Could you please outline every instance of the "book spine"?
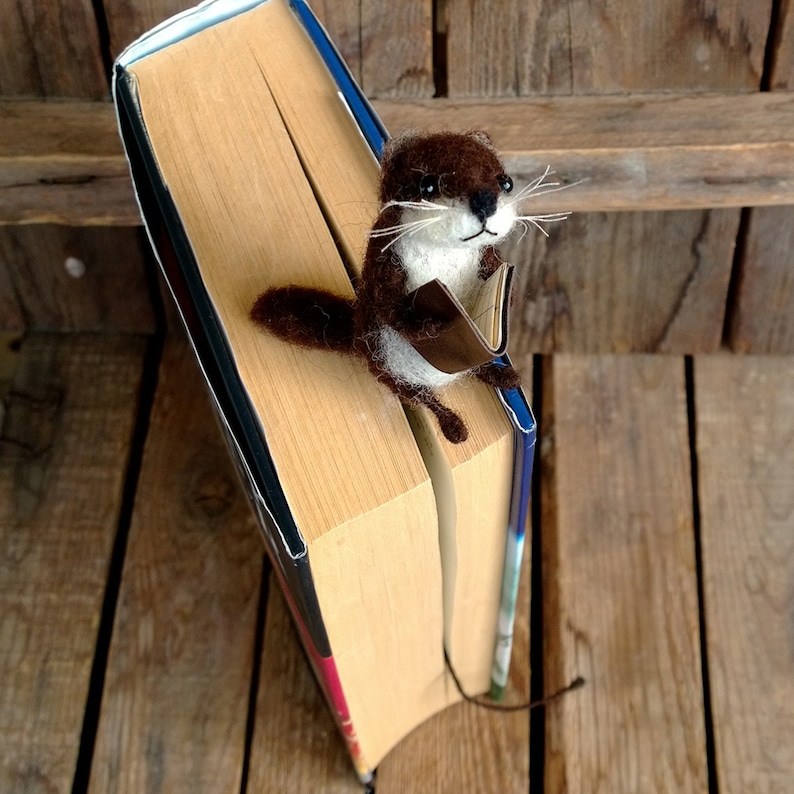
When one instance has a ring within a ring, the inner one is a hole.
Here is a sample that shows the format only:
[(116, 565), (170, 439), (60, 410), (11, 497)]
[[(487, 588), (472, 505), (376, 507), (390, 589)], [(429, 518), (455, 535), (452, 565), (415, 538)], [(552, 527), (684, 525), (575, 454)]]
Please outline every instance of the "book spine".
[(266, 444), (237, 372), (227, 340), (203, 282), (188, 239), (166, 186), (163, 182), (139, 112), (133, 78), (117, 64), (113, 88), (120, 130), (145, 227), (165, 280), (174, 299), (208, 387), (219, 422), (257, 515), (265, 542), (293, 618), (319, 681), (348, 747), (356, 772), (363, 783), (372, 781), (372, 772), (362, 754), (341, 685), (320, 610), (306, 546), (294, 522)]
[[(536, 423), (528, 402), (522, 390), (518, 388), (511, 390), (498, 390), (498, 395), (514, 429), (514, 466), (505, 554), (490, 693), (491, 698), (498, 701), (503, 697), (507, 683), (512, 655), (513, 640), (522, 562), (531, 490), (531, 485), (536, 437)], [(501, 362), (509, 364), (507, 357), (502, 357)]]

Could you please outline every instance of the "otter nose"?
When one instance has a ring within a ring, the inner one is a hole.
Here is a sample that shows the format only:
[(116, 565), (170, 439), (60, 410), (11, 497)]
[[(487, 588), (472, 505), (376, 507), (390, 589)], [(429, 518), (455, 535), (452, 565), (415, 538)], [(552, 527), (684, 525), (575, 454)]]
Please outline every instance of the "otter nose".
[(481, 223), (496, 212), (497, 198), (495, 191), (487, 189), (481, 189), (470, 196), (469, 202), (471, 211)]

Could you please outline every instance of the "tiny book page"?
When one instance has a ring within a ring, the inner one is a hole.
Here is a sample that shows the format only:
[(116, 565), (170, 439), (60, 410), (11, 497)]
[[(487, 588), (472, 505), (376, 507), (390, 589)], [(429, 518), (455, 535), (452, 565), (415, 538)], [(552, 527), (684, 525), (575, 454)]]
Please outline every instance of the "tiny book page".
[(420, 286), (407, 297), (418, 314), (426, 314), (441, 318), (447, 323), (438, 335), (426, 340), (412, 343), (415, 349), (430, 363), (442, 372), (453, 373), (461, 372), (488, 362), (504, 353), (507, 346), (509, 309), (513, 270), (513, 265), (504, 263), (482, 284), (467, 310), (442, 282), (436, 279)]

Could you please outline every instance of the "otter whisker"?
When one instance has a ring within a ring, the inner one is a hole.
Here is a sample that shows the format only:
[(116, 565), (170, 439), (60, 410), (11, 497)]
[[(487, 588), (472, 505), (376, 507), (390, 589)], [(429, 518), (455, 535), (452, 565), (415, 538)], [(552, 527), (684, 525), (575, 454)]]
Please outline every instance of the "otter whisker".
[(553, 213), (524, 216), (517, 216), (516, 220), (524, 227), (524, 231), (519, 239), (522, 239), (528, 231), (530, 224), (540, 231), (544, 236), (549, 237), (549, 234), (542, 224), (562, 221), (566, 219), (570, 216), (571, 212), (557, 212)]
[(520, 201), (531, 198), (535, 199), (545, 195), (567, 189), (583, 183), (587, 179), (580, 179), (575, 182), (562, 184), (558, 181), (544, 181), (548, 177), (555, 173), (547, 166), (543, 174), (530, 182), (516, 194), (510, 198), (509, 203), (511, 206)]
[(381, 212), (390, 207), (398, 206), (397, 207), (421, 210), (426, 211), (447, 211), (452, 208), (448, 206), (439, 204), (424, 199), (419, 201), (404, 200), (393, 200), (385, 203), (381, 208)]
[(441, 216), (436, 217), (427, 218), (377, 230), (373, 230), (370, 234), (371, 237), (383, 237), (395, 235), (380, 251), (384, 252), (399, 240), (405, 236), (414, 234), (437, 222)]

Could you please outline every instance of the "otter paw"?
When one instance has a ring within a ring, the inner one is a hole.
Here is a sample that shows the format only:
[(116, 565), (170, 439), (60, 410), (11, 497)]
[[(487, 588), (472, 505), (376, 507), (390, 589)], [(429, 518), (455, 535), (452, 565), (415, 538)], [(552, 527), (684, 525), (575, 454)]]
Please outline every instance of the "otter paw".
[(479, 379), (488, 385), (494, 388), (499, 388), (507, 390), (517, 388), (521, 383), (520, 373), (511, 366), (500, 366), (492, 362), (482, 365), (472, 370), (473, 374)]

